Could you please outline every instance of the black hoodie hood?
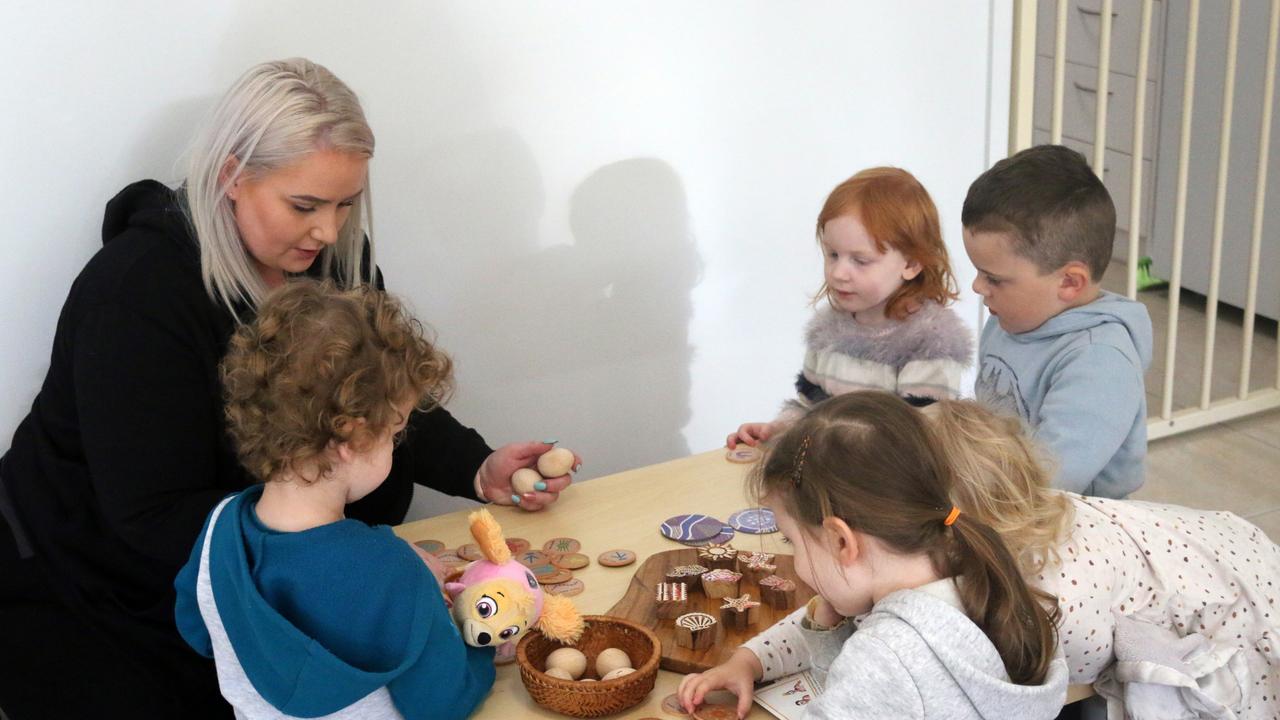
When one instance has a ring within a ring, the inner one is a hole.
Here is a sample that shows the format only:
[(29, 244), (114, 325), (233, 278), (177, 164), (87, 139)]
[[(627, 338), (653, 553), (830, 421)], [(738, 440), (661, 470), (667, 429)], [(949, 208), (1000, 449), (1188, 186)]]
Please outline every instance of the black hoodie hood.
[(127, 185), (107, 203), (102, 224), (102, 241), (104, 245), (133, 229), (155, 232), (177, 239), (192, 250), (198, 250), (193, 231), (185, 212), (185, 193), (182, 189), (174, 190), (155, 180), (144, 180)]

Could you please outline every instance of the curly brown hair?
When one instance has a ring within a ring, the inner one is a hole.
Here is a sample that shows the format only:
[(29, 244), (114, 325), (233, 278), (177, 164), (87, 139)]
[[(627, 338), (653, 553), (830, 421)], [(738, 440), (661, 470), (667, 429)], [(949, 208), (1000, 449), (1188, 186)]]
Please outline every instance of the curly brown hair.
[(343, 291), (331, 283), (298, 279), (272, 292), (263, 302), (254, 321), (241, 326), (233, 336), (221, 367), (228, 430), (244, 468), (264, 482), (285, 471), (315, 467), (316, 475), (309, 482), (324, 476), (333, 468), (325, 453), (331, 443), (346, 443), (363, 450), (403, 419), (396, 407), (410, 401), (421, 411), (443, 404), (452, 390), (452, 361), (432, 344), (423, 325), (407, 313), (394, 296), (366, 287)]

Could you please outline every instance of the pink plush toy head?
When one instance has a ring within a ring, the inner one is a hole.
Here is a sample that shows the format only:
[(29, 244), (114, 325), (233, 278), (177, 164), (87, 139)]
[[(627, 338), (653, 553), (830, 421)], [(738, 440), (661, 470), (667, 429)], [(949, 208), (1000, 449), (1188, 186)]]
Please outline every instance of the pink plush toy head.
[(513, 559), (497, 523), (486, 509), (480, 509), (469, 516), (472, 534), (485, 558), (469, 564), (457, 581), (446, 583), (444, 590), (452, 600), (452, 613), (465, 641), (470, 645), (480, 647), (497, 645), (516, 640), (530, 627), (536, 627), (553, 640), (572, 643), (580, 638), (584, 623), (575, 606), (567, 598), (545, 594), (531, 571)]

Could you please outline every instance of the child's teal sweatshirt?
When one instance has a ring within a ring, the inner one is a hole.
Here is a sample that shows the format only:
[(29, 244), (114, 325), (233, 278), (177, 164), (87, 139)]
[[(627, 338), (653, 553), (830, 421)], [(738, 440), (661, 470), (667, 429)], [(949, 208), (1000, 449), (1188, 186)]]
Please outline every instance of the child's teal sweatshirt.
[(205, 553), (208, 521), (177, 579), (176, 623), (185, 640), (199, 653), (216, 658), (223, 695), (247, 717), (270, 715), (271, 708), (287, 716), (312, 717), (334, 713), (362, 701), (366, 709), (379, 696), (386, 712), (360, 713), (361, 718), (399, 714), (405, 718), (465, 718), (480, 704), (494, 682), (493, 649), (465, 646), (445, 604), (438, 583), (415, 552), (386, 526), (371, 527), (355, 520), (344, 520), (300, 532), (275, 532), (258, 521), (255, 508), (263, 488), (256, 486), (231, 497), (213, 513), (219, 515)]

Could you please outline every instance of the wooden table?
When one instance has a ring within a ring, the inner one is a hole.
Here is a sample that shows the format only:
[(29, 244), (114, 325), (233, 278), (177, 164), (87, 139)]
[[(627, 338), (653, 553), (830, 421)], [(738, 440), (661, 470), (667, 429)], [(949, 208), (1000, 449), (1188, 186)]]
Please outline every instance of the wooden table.
[[(503, 506), (489, 506), (507, 536), (525, 538), (536, 548), (555, 536), (578, 538), (593, 564), (574, 573), (585, 585), (585, 591), (572, 599), (584, 614), (603, 614), (622, 597), (639, 563), (655, 552), (682, 547), (660, 535), (657, 528), (664, 519), (678, 514), (700, 512), (727, 521), (729, 515), (752, 504), (745, 498), (743, 481), (749, 466), (727, 462), (723, 448), (694, 456), (611, 475), (572, 486), (548, 509), (534, 514)], [(515, 663), (498, 668), (494, 687), (474, 718), (563, 718), (533, 703), (525, 690)], [(398, 526), (394, 531), (410, 542), (436, 538), (452, 548), (471, 541), (464, 510)], [(659, 706), (663, 698), (677, 689), (681, 675), (659, 670), (655, 688), (645, 702), (615, 717), (625, 718), (666, 717)], [(760, 549), (774, 553), (791, 553), (790, 546), (782, 542), (780, 533), (758, 536), (739, 533), (732, 543), (740, 549)], [(635, 551), (639, 562), (623, 568), (604, 567), (595, 562), (596, 555), (616, 547)], [(1068, 697), (1072, 702), (1091, 693), (1087, 687), (1072, 687)], [(755, 705), (749, 717), (763, 720), (774, 716)]]

